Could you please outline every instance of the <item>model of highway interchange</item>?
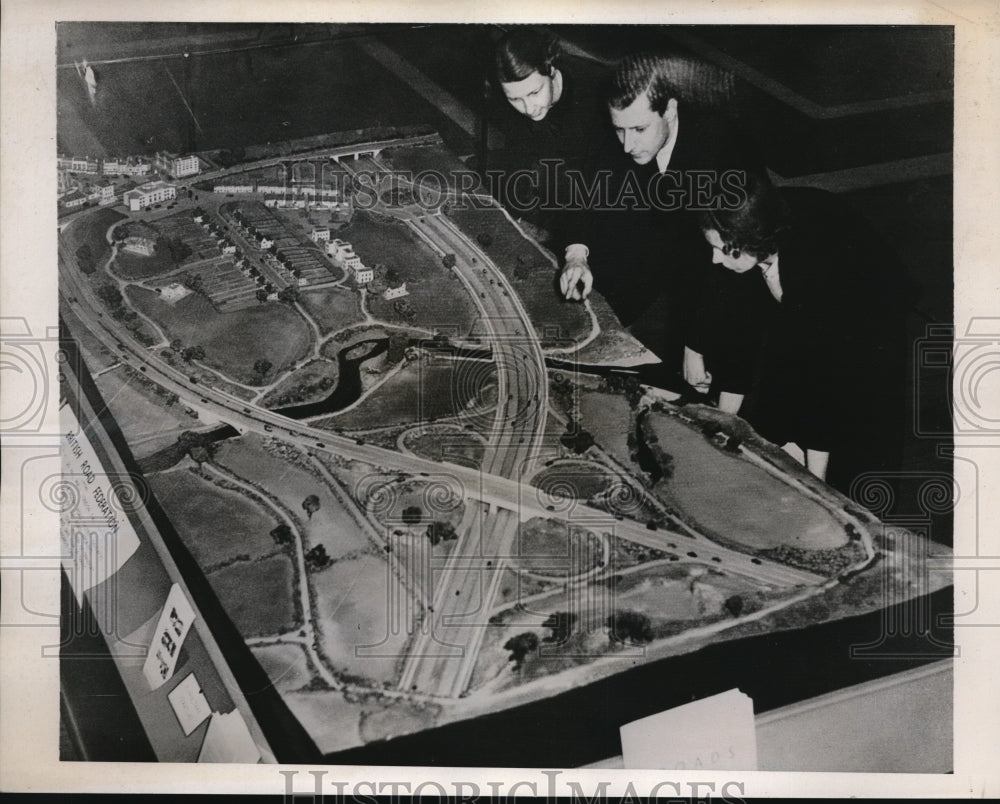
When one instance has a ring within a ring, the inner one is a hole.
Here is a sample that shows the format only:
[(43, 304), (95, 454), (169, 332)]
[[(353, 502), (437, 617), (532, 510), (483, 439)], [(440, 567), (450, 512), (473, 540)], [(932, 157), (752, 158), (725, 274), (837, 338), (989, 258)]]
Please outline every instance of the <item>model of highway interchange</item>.
[[(121, 204), (74, 212), (60, 226), (60, 310), (150, 487), (258, 660), (320, 751), (332, 752), (546, 697), (653, 660), (756, 632), (796, 627), (879, 608), (889, 582), (897, 600), (917, 594), (905, 530), (888, 530), (736, 420), (704, 405), (675, 405), (672, 397), (600, 366), (629, 366), (655, 359), (625, 333), (598, 294), (585, 304), (563, 303), (553, 291), (554, 259), (481, 191), (438, 186), (436, 202), (416, 199), (430, 184), (395, 177), (458, 168), (435, 135), (317, 148), (224, 166), (203, 154), (208, 170), (176, 185), (176, 197), (131, 211)], [(947, 582), (933, 576), (921, 593)]]

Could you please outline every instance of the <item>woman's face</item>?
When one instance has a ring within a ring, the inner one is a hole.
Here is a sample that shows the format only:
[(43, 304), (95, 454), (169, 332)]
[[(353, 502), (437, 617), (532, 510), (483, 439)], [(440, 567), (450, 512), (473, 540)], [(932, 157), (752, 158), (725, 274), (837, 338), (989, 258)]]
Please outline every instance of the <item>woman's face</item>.
[(743, 273), (757, 266), (758, 260), (754, 254), (743, 253), (736, 256), (739, 252), (728, 249), (717, 230), (713, 229), (704, 230), (704, 237), (713, 249), (713, 264), (721, 264), (726, 268), (737, 273)]
[(553, 69), (551, 77), (543, 75), (536, 70), (522, 80), (511, 82), (501, 82), (502, 89), (509, 103), (521, 114), (536, 122), (543, 120), (558, 98), (561, 75), (557, 69)]

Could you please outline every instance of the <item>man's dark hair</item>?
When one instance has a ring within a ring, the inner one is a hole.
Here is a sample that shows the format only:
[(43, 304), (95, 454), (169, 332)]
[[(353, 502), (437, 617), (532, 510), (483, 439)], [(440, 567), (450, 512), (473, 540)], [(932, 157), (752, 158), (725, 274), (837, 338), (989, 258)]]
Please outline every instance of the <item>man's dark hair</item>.
[(628, 107), (642, 94), (646, 94), (652, 110), (660, 115), (664, 113), (671, 98), (681, 102), (709, 106), (717, 106), (732, 100), (734, 81), (732, 74), (715, 66), (687, 58), (649, 52), (643, 52), (626, 57), (618, 65), (611, 79), (607, 97), (609, 107), (620, 110)]
[(744, 176), (744, 201), (733, 209), (721, 209), (701, 214), (699, 223), (703, 231), (715, 229), (726, 246), (762, 259), (777, 252), (781, 237), (789, 227), (789, 210), (779, 191), (771, 183), (765, 172), (749, 171)]
[(545, 76), (551, 76), (556, 63), (563, 52), (556, 36), (546, 30), (524, 27), (517, 27), (508, 31), (496, 46), (494, 57), (495, 72), (498, 81), (507, 83), (523, 80), (536, 71)]

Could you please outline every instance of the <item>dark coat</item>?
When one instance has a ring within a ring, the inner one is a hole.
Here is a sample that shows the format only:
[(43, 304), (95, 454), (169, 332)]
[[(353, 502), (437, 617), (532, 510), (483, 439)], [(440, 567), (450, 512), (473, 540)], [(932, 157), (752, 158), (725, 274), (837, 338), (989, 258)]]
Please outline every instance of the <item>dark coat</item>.
[(679, 368), (685, 328), (692, 302), (691, 289), (698, 268), (710, 257), (710, 251), (698, 228), (697, 213), (717, 202), (721, 192), (732, 192), (719, 187), (717, 178), (727, 171), (763, 168), (755, 143), (738, 131), (733, 122), (717, 114), (682, 105), (678, 108), (679, 130), (667, 172), (661, 175), (655, 161), (639, 166), (626, 154), (610, 126), (603, 142), (589, 162), (587, 177), (592, 183), (606, 177), (599, 200), (577, 214), (563, 240), (588, 245), (595, 288), (607, 299), (624, 325), (673, 370)]
[[(585, 83), (579, 82), (572, 64), (566, 64), (561, 69), (563, 80), (562, 95), (543, 120), (535, 121), (517, 112), (504, 98), (500, 90), (492, 115), (504, 136), (504, 148), (490, 156), (489, 170), (496, 173), (489, 178), (494, 194), (514, 217), (521, 217), (550, 231), (560, 231), (561, 199), (566, 197), (567, 171), (582, 171), (608, 125), (608, 112), (597, 91), (598, 79)], [(533, 183), (524, 180), (512, 185), (504, 180), (517, 171), (530, 171), (535, 177)]]
[(916, 297), (915, 287), (898, 258), (870, 224), (837, 197), (813, 188), (780, 190), (790, 210), (789, 229), (779, 238), (778, 267), (783, 298), (779, 304), (770, 293), (759, 268), (739, 275), (719, 265), (703, 265), (704, 284), (688, 338), (689, 346), (705, 355), (715, 390), (748, 394), (741, 413), (764, 436), (775, 443), (796, 442), (801, 448), (831, 451), (831, 469), (842, 476), (894, 464), (903, 420), (906, 364), (906, 316)]

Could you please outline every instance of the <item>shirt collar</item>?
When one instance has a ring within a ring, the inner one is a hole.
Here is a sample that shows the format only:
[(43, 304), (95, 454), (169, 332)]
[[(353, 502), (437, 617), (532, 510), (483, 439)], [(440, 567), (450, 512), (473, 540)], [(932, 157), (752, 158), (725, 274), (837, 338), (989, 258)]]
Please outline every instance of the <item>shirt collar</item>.
[(655, 159), (660, 173), (666, 172), (677, 140), (679, 125), (679, 115), (675, 115), (674, 121), (668, 139), (662, 148), (657, 153)]

